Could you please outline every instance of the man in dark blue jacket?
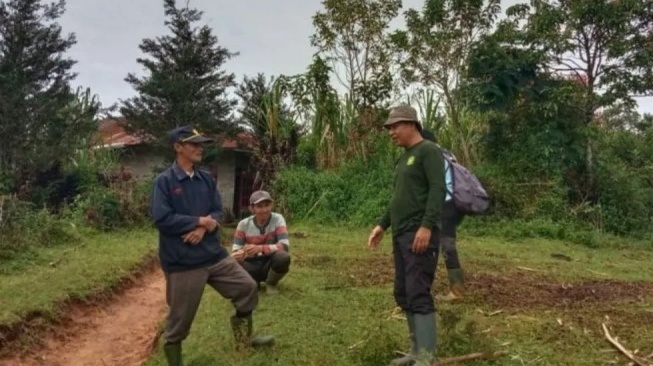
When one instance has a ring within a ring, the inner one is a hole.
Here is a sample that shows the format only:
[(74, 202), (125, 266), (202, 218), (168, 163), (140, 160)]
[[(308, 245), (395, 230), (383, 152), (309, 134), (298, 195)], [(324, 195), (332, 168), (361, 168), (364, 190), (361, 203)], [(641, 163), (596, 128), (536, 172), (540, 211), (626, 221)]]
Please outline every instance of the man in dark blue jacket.
[(188, 125), (168, 131), (168, 138), (176, 154), (174, 164), (155, 178), (151, 199), (151, 214), (154, 222), (159, 231), (159, 257), (166, 281), (166, 298), (169, 309), (164, 336), (165, 340), (164, 350), (169, 366), (182, 366), (181, 344), (188, 334), (207, 283), (225, 298), (231, 300), (237, 312), (231, 318), (232, 331), (238, 344), (256, 346), (273, 344), (274, 340), (271, 336), (252, 337), (252, 313), (258, 303), (257, 284), (220, 243), (218, 232), (222, 211), (221, 198), (214, 179), (208, 172), (195, 168), (202, 161), (203, 143), (212, 141)]

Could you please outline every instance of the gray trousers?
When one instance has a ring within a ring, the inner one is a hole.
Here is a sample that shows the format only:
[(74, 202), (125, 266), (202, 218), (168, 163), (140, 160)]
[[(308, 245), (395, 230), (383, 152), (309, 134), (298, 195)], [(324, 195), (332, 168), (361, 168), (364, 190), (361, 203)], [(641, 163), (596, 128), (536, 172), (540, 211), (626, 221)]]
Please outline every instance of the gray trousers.
[(407, 312), (421, 314), (428, 314), (433, 313), (435, 309), (431, 288), (435, 277), (438, 255), (438, 245), (439, 237), (437, 229), (432, 231), (431, 238), (428, 248), (424, 253), (417, 254), (412, 251), (412, 244), (417, 230), (414, 230), (401, 233), (393, 237), (393, 251), (395, 271), (394, 286), (394, 295), (397, 305), (403, 310)]
[(188, 335), (202, 297), (206, 283), (217, 291), (222, 297), (231, 300), (237, 312), (242, 313), (251, 313), (256, 307), (258, 303), (258, 296), (257, 285), (246, 271), (231, 257), (227, 257), (212, 266), (172, 273), (165, 273), (166, 285), (166, 299), (169, 309), (164, 335), (166, 343), (177, 343), (183, 341)]

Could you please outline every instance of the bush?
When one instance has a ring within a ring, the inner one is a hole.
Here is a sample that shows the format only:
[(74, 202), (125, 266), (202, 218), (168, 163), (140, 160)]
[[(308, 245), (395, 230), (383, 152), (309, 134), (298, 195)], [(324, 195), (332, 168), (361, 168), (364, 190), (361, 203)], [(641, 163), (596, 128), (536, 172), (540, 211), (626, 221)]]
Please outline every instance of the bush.
[(293, 167), (280, 172), (274, 182), (273, 189), (278, 200), (280, 209), (288, 217), (302, 220), (306, 219), (333, 225), (344, 223), (355, 225), (371, 225), (383, 214), (391, 195), (392, 179), (392, 166), (369, 165), (361, 161), (355, 161), (344, 165), (336, 171), (316, 171), (301, 167)]
[[(596, 179), (600, 197), (596, 209), (588, 213), (586, 219), (592, 221), (596, 228), (620, 235), (634, 234), (640, 236), (650, 231), (653, 217), (653, 164), (648, 156), (652, 156), (653, 150), (648, 144), (648, 139), (642, 139), (630, 133), (619, 133), (603, 140), (600, 146), (597, 160)], [(653, 135), (653, 131), (648, 132)]]
[[(4, 273), (13, 270), (15, 266), (24, 264), (29, 261), (31, 251), (39, 247), (58, 245), (74, 240), (75, 236), (67, 229), (71, 224), (52, 215), (45, 209), (37, 209), (35, 205), (29, 202), (19, 200), (16, 196), (6, 196), (0, 196), (0, 264), (1, 262), (0, 272)], [(24, 257), (26, 261), (19, 261), (12, 264), (8, 261), (19, 257)]]
[(151, 182), (146, 180), (141, 181), (135, 180), (133, 181), (120, 181), (112, 183), (108, 186), (97, 186), (78, 196), (69, 213), (75, 220), (100, 230), (108, 230), (119, 227), (125, 227), (144, 223), (148, 216)]
[(491, 206), (487, 214), (500, 219), (517, 219), (532, 220), (538, 218), (543, 218), (560, 222), (569, 220), (569, 212), (566, 200), (566, 189), (561, 179), (547, 178), (536, 179), (521, 177), (499, 166), (489, 164), (473, 169), (483, 185), (491, 199)]

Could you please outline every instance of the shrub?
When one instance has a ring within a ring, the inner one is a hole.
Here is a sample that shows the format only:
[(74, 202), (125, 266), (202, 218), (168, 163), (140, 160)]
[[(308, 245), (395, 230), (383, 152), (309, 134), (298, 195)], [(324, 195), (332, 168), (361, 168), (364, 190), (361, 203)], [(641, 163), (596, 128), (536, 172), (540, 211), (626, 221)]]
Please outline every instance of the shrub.
[(109, 230), (118, 227), (126, 227), (145, 223), (148, 216), (151, 181), (147, 180), (116, 181), (107, 186), (96, 186), (84, 193), (79, 195), (69, 212), (76, 221), (87, 224), (94, 228), (102, 230)]
[(354, 225), (369, 225), (375, 222), (383, 213), (391, 195), (392, 177), (392, 170), (390, 166), (374, 165), (370, 166), (361, 161), (355, 161), (344, 165), (336, 171), (317, 171), (299, 167), (293, 167), (280, 172), (275, 180), (273, 188), (278, 199), (279, 207), (289, 218), (313, 220), (318, 222), (330, 224), (348, 223)]
[[(52, 215), (45, 209), (37, 209), (35, 205), (29, 202), (19, 200), (15, 195), (9, 196), (0, 196), (0, 261), (1, 265), (0, 272), (4, 273), (13, 269), (18, 266), (28, 262), (32, 251), (39, 247), (56, 245), (74, 240), (75, 236), (68, 229), (71, 224)], [(18, 261), (12, 264), (9, 260), (24, 256), (25, 261)]]

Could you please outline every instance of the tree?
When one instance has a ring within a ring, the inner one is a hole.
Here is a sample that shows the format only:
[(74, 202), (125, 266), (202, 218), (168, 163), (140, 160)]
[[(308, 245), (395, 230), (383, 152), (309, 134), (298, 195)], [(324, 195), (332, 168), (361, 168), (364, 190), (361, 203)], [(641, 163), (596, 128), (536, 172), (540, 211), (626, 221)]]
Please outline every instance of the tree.
[(550, 73), (545, 66), (546, 58), (541, 52), (512, 45), (504, 41), (500, 32), (486, 37), (474, 45), (469, 57), (466, 96), (474, 96), (472, 106), (476, 107), (487, 117), (488, 129), (483, 140), (483, 151), (486, 163), (485, 178), (494, 198), (494, 212), (500, 216), (525, 218), (546, 217), (556, 221), (567, 217), (566, 204), (569, 198), (577, 203), (585, 202), (578, 189), (578, 165), (583, 163), (582, 127), (576, 121), (582, 117), (583, 111), (578, 102), (582, 97), (582, 89), (575, 82)]
[(295, 156), (300, 133), (299, 127), (290, 108), (282, 101), (286, 95), (286, 85), (283, 78), (277, 79), (273, 78), (268, 82), (264, 74), (259, 73), (253, 78), (245, 77), (243, 81), (239, 86), (236, 93), (241, 100), (239, 111), (241, 123), (251, 128), (256, 136), (257, 143), (254, 151), (252, 163), (258, 175), (254, 183), (257, 189), (267, 189), (278, 171), (292, 161)]
[(545, 59), (542, 53), (509, 45), (498, 41), (495, 37), (487, 37), (481, 42), (477, 43), (470, 54), (468, 69), (469, 84), (467, 90), (473, 90), (477, 97), (475, 105), (489, 117), (489, 129), (485, 138), (485, 152), (490, 162), (498, 164), (517, 175), (522, 174), (523, 180), (560, 175), (564, 169), (577, 163), (578, 138), (580, 134), (578, 124), (574, 121), (583, 113), (577, 102), (582, 96), (582, 91), (576, 83), (550, 74), (544, 66)]
[(635, 107), (621, 103), (618, 103), (606, 108), (597, 116), (597, 120), (601, 128), (614, 131), (628, 131), (640, 135), (644, 133), (653, 126), (653, 114), (640, 114)]
[(259, 73), (253, 77), (245, 76), (237, 88), (235, 94), (239, 97), (240, 101), (238, 111), (240, 123), (252, 129), (257, 136), (261, 136), (265, 135), (267, 128), (267, 124), (264, 106), (266, 97), (271, 91), (274, 80), (274, 78), (268, 81), (266, 77), (263, 73)]
[[(579, 101), (585, 111), (581, 123), (588, 127), (585, 148), (584, 186), (591, 191), (596, 190), (594, 167), (594, 142), (590, 133), (598, 109), (617, 103), (634, 106), (633, 95), (653, 95), (653, 58), (650, 53), (653, 40), (653, 3), (647, 0), (614, 1), (610, 0), (560, 0), (555, 2), (548, 0), (533, 0), (530, 6), (526, 4), (515, 5), (507, 9), (508, 18), (502, 25), (504, 32), (512, 34), (510, 42), (544, 53), (546, 57), (546, 64), (550, 71), (573, 76), (584, 90), (584, 98)], [(588, 197), (596, 193), (587, 192)]]
[(361, 158), (365, 159), (370, 156), (374, 145), (378, 143), (377, 135), (371, 133), (382, 129), (382, 124), (387, 116), (387, 109), (376, 106), (370, 106), (364, 107), (358, 106), (350, 99), (341, 100), (337, 92), (330, 82), (330, 76), (334, 70), (326, 59), (316, 53), (312, 62), (304, 73), (290, 77), (284, 77), (285, 87), (293, 101), (293, 109), (300, 117), (310, 132), (307, 146), (314, 151), (315, 162), (318, 167), (329, 169), (336, 168), (341, 163), (354, 158)]
[(406, 84), (418, 83), (427, 88), (433, 88), (443, 96), (447, 119), (454, 131), (454, 138), (462, 154), (461, 159), (466, 162), (470, 162), (470, 151), (461, 131), (461, 114), (463, 106), (463, 99), (456, 93), (465, 79), (469, 53), (474, 43), (490, 31), (500, 9), (499, 0), (471, 0), (467, 1), (447, 0), (426, 0), (422, 12), (412, 9), (405, 11), (406, 29), (394, 32), (391, 38), (401, 69), (402, 78)]
[(70, 83), (77, 75), (72, 71), (75, 61), (65, 56), (65, 52), (76, 43), (75, 34), (63, 35), (57, 20), (65, 11), (65, 0), (43, 5), (40, 0), (13, 0), (0, 2), (0, 168), (7, 179), (1, 183), (5, 190), (15, 189), (29, 181), (40, 171), (46, 171), (66, 161), (95, 128), (94, 116), (99, 107), (96, 96), (87, 99), (71, 90)]
[(207, 133), (217, 134), (235, 131), (236, 124), (231, 117), (231, 113), (237, 101), (226, 96), (227, 89), (235, 85), (235, 75), (220, 69), (226, 61), (236, 55), (218, 44), (218, 40), (209, 26), (194, 27), (194, 23), (200, 22), (203, 12), (189, 8), (177, 8), (174, 0), (164, 0), (165, 15), (169, 18), (164, 22), (172, 34), (151, 39), (144, 39), (139, 48), (151, 58), (140, 58), (136, 61), (147, 69), (148, 75), (141, 78), (130, 72), (125, 80), (138, 92), (138, 96), (123, 102), (120, 110), (128, 122), (128, 129), (139, 134), (163, 137), (166, 131), (178, 126), (190, 124)]
[(510, 7), (506, 12), (510, 19), (506, 23), (511, 25), (516, 31), (515, 41), (527, 47), (544, 52), (547, 56), (547, 65), (551, 71), (575, 77), (585, 89), (585, 105), (586, 117), (583, 122), (587, 125), (591, 124), (597, 109), (619, 102), (634, 105), (633, 95), (653, 95), (653, 58), (651, 54), (653, 34), (653, 3), (647, 0), (614, 1), (610, 0), (560, 0), (555, 2), (547, 0), (534, 0), (531, 5), (521, 4)]
[[(347, 90), (349, 99), (358, 107), (366, 107), (375, 105), (389, 98), (392, 90), (392, 78), (390, 70), (391, 60), (386, 43), (386, 32), (390, 23), (398, 14), (401, 4), (401, 0), (353, 0), (349, 1), (335, 0), (322, 0), (324, 10), (316, 13), (312, 20), (316, 32), (311, 38), (311, 44), (318, 48), (319, 52), (326, 54), (328, 60), (333, 66), (339, 81)], [(344, 70), (344, 79), (338, 72), (338, 66), (342, 66)]]

